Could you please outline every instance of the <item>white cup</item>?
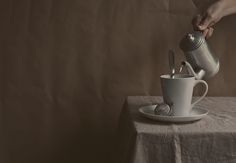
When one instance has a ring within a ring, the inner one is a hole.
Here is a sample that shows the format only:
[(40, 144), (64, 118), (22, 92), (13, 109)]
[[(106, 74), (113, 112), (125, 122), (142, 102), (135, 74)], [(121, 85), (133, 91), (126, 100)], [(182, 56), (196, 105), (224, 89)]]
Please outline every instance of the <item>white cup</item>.
[[(173, 79), (170, 75), (162, 75), (160, 76), (162, 91), (164, 103), (168, 104), (170, 106), (171, 110), (171, 116), (187, 116), (189, 115), (191, 110), (195, 104), (201, 101), (206, 95), (208, 91), (208, 85), (205, 81), (201, 80), (196, 80), (194, 76), (186, 74), (175, 74)], [(205, 91), (203, 95), (196, 100), (197, 101), (192, 102), (193, 90), (193, 89), (198, 83), (202, 83), (205, 87)]]

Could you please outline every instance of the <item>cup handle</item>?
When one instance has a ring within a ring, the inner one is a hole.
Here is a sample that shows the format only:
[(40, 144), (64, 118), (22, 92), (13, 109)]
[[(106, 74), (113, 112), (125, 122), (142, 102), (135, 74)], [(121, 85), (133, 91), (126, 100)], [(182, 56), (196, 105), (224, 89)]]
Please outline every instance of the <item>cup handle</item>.
[(201, 80), (195, 80), (194, 87), (198, 84), (201, 83), (205, 86), (205, 90), (204, 94), (200, 97), (194, 102), (191, 104), (192, 107), (203, 99), (206, 95), (208, 91), (208, 85), (205, 81)]

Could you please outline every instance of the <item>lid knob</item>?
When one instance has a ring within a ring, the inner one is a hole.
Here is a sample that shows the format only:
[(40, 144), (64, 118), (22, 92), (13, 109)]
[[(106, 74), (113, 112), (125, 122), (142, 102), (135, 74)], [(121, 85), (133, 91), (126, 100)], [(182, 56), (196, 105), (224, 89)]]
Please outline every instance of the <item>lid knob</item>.
[(188, 38), (192, 41), (196, 40), (195, 39), (194, 35), (189, 33), (188, 36)]

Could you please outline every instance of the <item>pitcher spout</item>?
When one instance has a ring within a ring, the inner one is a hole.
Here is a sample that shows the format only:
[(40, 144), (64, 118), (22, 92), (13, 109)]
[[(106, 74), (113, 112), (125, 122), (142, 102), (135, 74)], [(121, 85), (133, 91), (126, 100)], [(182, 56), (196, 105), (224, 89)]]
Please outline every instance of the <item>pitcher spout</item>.
[(195, 72), (190, 63), (186, 61), (182, 61), (182, 63), (181, 64), (187, 68), (188, 73), (192, 75), (197, 79), (198, 79), (198, 80), (203, 78), (206, 72), (202, 69), (198, 70), (200, 71)]

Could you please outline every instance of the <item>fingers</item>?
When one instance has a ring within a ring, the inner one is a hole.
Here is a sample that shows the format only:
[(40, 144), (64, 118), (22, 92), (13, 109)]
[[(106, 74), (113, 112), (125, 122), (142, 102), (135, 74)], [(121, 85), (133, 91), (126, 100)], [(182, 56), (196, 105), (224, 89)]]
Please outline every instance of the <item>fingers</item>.
[(204, 30), (214, 25), (215, 23), (213, 16), (210, 15), (212, 14), (206, 13), (205, 12), (204, 16), (203, 16), (201, 21), (199, 25), (198, 26), (199, 30)]
[(215, 22), (212, 16), (209, 16), (211, 15), (207, 13), (203, 15), (197, 15), (192, 21), (194, 31), (195, 30), (203, 31), (202, 32), (203, 34), (206, 39), (207, 39), (212, 36), (214, 29), (212, 27), (215, 23)]
[(209, 29), (207, 28), (202, 31), (203, 32), (203, 36), (206, 37), (206, 36), (209, 31)]
[(205, 37), (206, 37), (206, 39), (210, 38), (212, 36), (214, 29), (211, 27), (210, 27)]
[(213, 33), (214, 29), (212, 27), (208, 27), (210, 28), (205, 28), (207, 29), (203, 30), (203, 36), (207, 39), (211, 37)]
[(192, 23), (194, 31), (195, 30), (200, 30), (199, 27), (200, 24), (202, 20), (202, 16), (201, 15), (197, 15), (193, 18)]
[(203, 15), (197, 15), (197, 16), (193, 18), (192, 23), (194, 31), (195, 30), (201, 30), (201, 31), (205, 30), (210, 27), (214, 25), (215, 23), (215, 22), (211, 16), (207, 15), (201, 16)]

